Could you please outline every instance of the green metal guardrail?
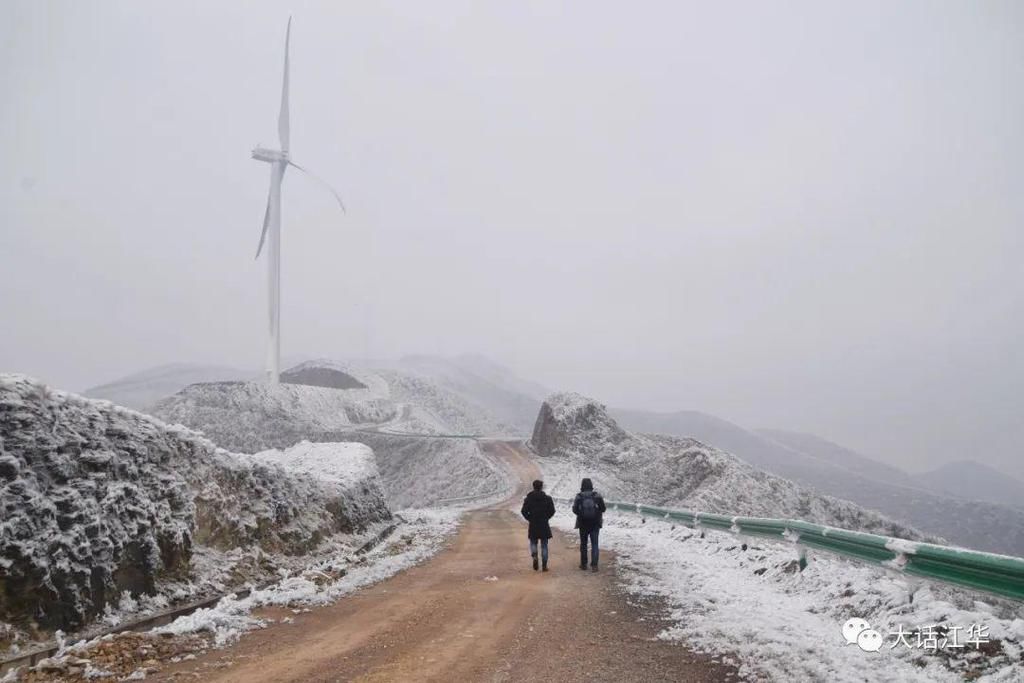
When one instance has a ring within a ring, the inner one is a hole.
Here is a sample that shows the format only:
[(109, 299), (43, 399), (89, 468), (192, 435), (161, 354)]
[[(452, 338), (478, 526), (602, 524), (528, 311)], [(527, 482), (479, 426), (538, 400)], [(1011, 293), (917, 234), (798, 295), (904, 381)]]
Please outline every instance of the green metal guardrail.
[(744, 537), (761, 537), (794, 544), (797, 548), (801, 571), (806, 567), (806, 548), (822, 550), (852, 559), (882, 566), (913, 577), (944, 582), (1018, 600), (1024, 601), (1024, 558), (1008, 556), (887, 537), (814, 524), (798, 520), (731, 516), (608, 501), (608, 507), (675, 521), (696, 529), (709, 529), (728, 532)]

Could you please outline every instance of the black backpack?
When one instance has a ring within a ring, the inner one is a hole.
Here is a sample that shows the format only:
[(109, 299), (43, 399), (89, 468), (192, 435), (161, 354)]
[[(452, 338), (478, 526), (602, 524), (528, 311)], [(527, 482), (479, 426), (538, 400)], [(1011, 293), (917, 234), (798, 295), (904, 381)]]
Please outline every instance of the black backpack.
[(580, 493), (580, 518), (585, 521), (596, 521), (599, 514), (599, 510), (595, 498), (595, 493), (591, 491)]

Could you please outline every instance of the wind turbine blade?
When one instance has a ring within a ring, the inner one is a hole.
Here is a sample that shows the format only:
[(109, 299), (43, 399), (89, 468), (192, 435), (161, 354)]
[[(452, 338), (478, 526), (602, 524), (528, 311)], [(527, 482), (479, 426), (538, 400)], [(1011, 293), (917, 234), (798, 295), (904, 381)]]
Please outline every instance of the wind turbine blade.
[(268, 191), (268, 197), (263, 224), (261, 236), (255, 258), (258, 259), (264, 245), (268, 232), (270, 217), (270, 209), (271, 199)]
[(289, 49), (291, 17), (289, 17), (286, 33), (286, 39), (282, 93), (278, 125), (281, 150), (286, 153), (289, 149), (290, 137), (289, 94)]
[(346, 208), (338, 192), (325, 181), (306, 169), (290, 161), (287, 163), (300, 171), (306, 174), (318, 182), (331, 192), (339, 204), (339, 205), (343, 212), (347, 213)]

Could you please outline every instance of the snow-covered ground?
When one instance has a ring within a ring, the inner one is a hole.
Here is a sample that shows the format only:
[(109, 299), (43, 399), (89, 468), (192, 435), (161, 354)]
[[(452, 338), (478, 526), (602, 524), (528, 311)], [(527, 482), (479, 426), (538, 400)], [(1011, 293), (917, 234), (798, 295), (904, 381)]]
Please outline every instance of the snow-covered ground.
[[(973, 680), (1007, 683), (1024, 681), (1024, 604), (986, 598), (951, 587), (925, 583), (909, 602), (907, 581), (874, 567), (853, 563), (824, 553), (811, 555), (805, 571), (797, 571), (795, 551), (788, 545), (757, 541), (745, 551), (733, 535), (709, 530), (702, 539), (699, 532), (667, 522), (614, 511), (607, 513), (601, 535), (602, 546), (617, 552), (619, 577), (631, 594), (661, 597), (671, 608), (671, 625), (661, 635), (697, 650), (713, 653), (734, 664), (751, 680), (834, 681), (839, 683), (881, 680), (908, 681), (951, 681)], [(842, 624), (855, 617), (866, 620), (884, 639), (879, 652), (864, 651), (856, 644), (848, 645), (842, 634)], [(929, 645), (929, 630), (946, 633), (948, 647), (928, 649), (917, 646), (919, 632)], [(974, 624), (987, 628), (986, 643), (968, 644), (968, 630)], [(554, 523), (571, 533), (574, 518), (562, 504)], [(907, 634), (901, 642), (895, 634), (901, 627)], [(954, 636), (963, 648), (949, 647)]]

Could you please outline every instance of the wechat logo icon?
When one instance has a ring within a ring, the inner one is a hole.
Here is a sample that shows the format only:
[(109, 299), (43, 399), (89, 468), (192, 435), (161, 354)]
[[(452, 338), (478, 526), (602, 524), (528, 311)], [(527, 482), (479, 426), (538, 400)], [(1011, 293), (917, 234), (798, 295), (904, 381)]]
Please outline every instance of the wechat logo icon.
[(882, 645), (883, 640), (882, 636), (879, 632), (872, 629), (867, 621), (861, 618), (850, 618), (842, 627), (842, 633), (847, 644), (857, 644), (864, 652), (878, 652)]

